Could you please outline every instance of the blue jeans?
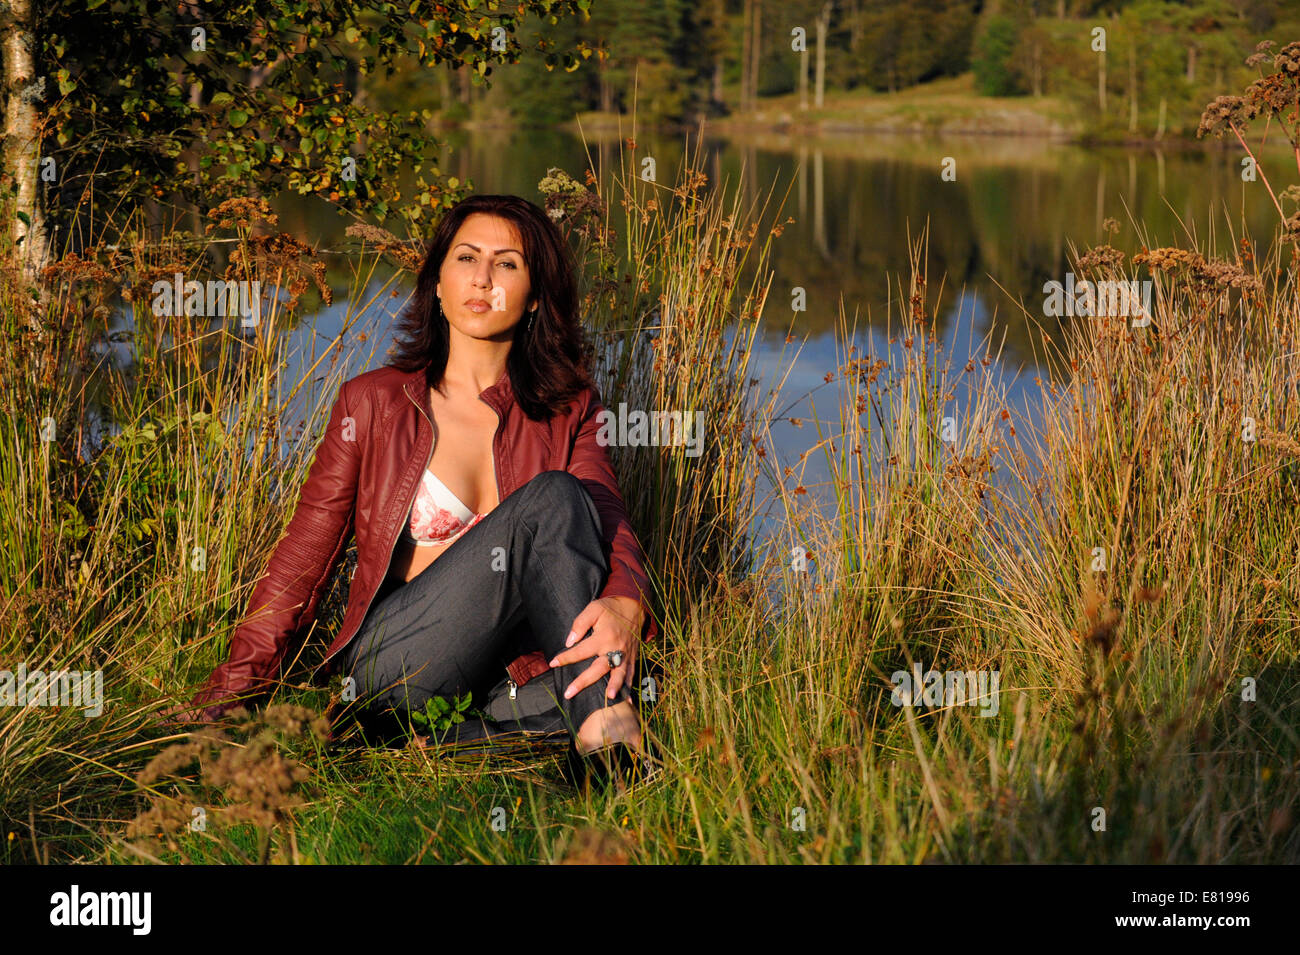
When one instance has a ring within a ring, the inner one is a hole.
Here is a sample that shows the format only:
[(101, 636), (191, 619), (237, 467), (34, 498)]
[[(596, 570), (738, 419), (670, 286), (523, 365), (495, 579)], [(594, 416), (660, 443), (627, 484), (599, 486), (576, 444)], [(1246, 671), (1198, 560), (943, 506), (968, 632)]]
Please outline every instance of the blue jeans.
[(485, 718), (470, 718), (436, 737), (441, 742), (467, 742), (501, 736), (569, 733), (573, 738), (592, 712), (631, 698), (632, 674), (614, 700), (607, 699), (608, 674), (566, 701), (562, 691), (599, 657), (585, 659), (532, 678), (509, 699), (506, 666), (521, 653), (540, 648), (549, 659), (562, 651), (573, 620), (601, 591), (610, 568), (603, 553), (599, 514), (588, 492), (575, 475), (557, 470), (542, 472), (507, 497), (412, 580), (385, 594), (372, 606), (357, 634), (343, 652), (342, 674), (355, 678), (358, 701), (367, 712), (402, 717), (423, 709), (430, 696), (450, 697), (473, 693), (471, 707), (486, 712)]

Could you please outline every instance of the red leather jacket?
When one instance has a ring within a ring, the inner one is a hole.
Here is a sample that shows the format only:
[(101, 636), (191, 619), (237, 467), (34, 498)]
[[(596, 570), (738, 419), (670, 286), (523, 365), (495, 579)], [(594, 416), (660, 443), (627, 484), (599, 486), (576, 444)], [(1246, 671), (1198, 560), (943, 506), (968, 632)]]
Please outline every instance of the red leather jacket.
[[(216, 668), (191, 702), (212, 720), (235, 704), (222, 701), (267, 690), (276, 681), (290, 644), (300, 642), (313, 620), (331, 573), (355, 531), (358, 559), (342, 624), (317, 672), (334, 670), (336, 656), (357, 632), (386, 576), (402, 524), (408, 515), (433, 447), (432, 413), (425, 370), (408, 373), (384, 366), (343, 382), (294, 513), (250, 599), (248, 612), (233, 634), (228, 659)], [(599, 396), (593, 387), (577, 396), (568, 410), (543, 423), (528, 419), (515, 402), (507, 371), (478, 397), (496, 410), (500, 422), (493, 438), (494, 471), (501, 500), (543, 470), (568, 470), (583, 482), (598, 509), (610, 572), (599, 597), (620, 596), (638, 599), (646, 610), (645, 639), (653, 639), (660, 630), (649, 609), (649, 586), (642, 551), (629, 521), (606, 447), (597, 443)], [(547, 657), (539, 651), (518, 657), (507, 669), (517, 685), (549, 670)]]

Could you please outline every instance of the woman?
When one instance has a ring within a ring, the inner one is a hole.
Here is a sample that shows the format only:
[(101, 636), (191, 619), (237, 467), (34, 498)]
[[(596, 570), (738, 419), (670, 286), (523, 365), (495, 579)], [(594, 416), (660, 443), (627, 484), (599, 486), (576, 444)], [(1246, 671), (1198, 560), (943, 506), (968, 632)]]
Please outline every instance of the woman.
[(559, 726), (569, 731), (577, 755), (614, 751), (622, 760), (641, 749), (639, 721), (632, 701), (639, 637), (652, 638), (659, 628), (648, 614), (648, 579), (606, 449), (597, 439), (603, 411), (582, 354), (573, 261), (563, 238), (543, 210), (516, 196), (475, 196), (450, 209), (438, 226), (398, 331), (405, 333), (388, 365), (343, 383), (294, 515), (232, 639), (230, 653), (191, 702), (188, 717), (216, 718), (243, 698), (273, 686), (291, 641), (309, 628), (328, 578), (355, 530), (359, 556), (342, 625), (321, 668), (343, 674), (365, 713), (419, 713), (431, 696), (489, 698), (496, 718), (460, 725), (449, 735), (457, 740)]

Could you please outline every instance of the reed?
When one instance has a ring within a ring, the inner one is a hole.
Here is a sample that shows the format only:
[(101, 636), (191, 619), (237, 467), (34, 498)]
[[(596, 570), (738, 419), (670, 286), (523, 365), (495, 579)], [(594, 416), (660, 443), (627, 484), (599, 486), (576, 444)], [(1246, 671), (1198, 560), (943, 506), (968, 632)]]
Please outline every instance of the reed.
[[(744, 207), (739, 182), (707, 185), (696, 153), (667, 186), (641, 179), (627, 154), (620, 171), (581, 185), (557, 169), (540, 188), (582, 253), (585, 312), (606, 407), (705, 413), (700, 456), (671, 445), (610, 448), (653, 574), (665, 637), (649, 651), (662, 676), (646, 728), (665, 758), (661, 776), (632, 790), (574, 796), (547, 752), (499, 757), (325, 747), (300, 732), (331, 694), (308, 686), (298, 660), (262, 720), (299, 731), (258, 735), (258, 770), (280, 780), (278, 803), (260, 810), (226, 778), (193, 769), (194, 746), (246, 746), (151, 731), (146, 715), (213, 665), (290, 513), (338, 383), (361, 370), (370, 303), (360, 299), (383, 254), (411, 269), (410, 245), (368, 229), (342, 337), (322, 348), (308, 340), (297, 381), (282, 378), (296, 303), (253, 332), (157, 318), (133, 292), (133, 330), (118, 365), (96, 356), (94, 316), (124, 283), (134, 287), (198, 254), (193, 242), (120, 241), (63, 265), (105, 271), (55, 287), (40, 343), (5, 287), (4, 450), (0, 457), (2, 660), (105, 669), (105, 717), (92, 721), (66, 709), (0, 710), (0, 817), (9, 859), (142, 861), (1081, 862), (1293, 862), (1300, 858), (1296, 656), (1297, 467), (1296, 270), (1276, 242), (1261, 259), (1247, 236), (1229, 263), (1194, 249), (1152, 249), (1128, 258), (1105, 246), (1073, 254), (1076, 275), (1157, 283), (1149, 327), (1096, 317), (1071, 320), (1060, 352), (1047, 352), (1031, 408), (1012, 409), (988, 338), (967, 359), (945, 353), (935, 328), (945, 304), (925, 270), (925, 232), (868, 340), (841, 314), (839, 357), (803, 426), (831, 476), (826, 489), (806, 486), (799, 466), (779, 466), (771, 436), (782, 379), (753, 381), (781, 209)], [(255, 204), (225, 208), (235, 275), (299, 293), (322, 274), (308, 251), (254, 234), (267, 211)], [(897, 704), (897, 675), (913, 670), (999, 675), (996, 697)], [(211, 803), (207, 831), (178, 828), (187, 795)], [(319, 646), (338, 616), (339, 588), (308, 641)], [(166, 819), (173, 828), (145, 847), (140, 827)], [(763, 538), (752, 533), (769, 504), (779, 512)]]

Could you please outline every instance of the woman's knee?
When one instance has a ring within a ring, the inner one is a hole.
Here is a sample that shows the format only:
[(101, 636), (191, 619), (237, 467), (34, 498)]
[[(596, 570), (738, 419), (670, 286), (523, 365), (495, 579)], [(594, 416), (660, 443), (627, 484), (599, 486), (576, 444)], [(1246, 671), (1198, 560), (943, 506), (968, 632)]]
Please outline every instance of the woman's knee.
[(528, 506), (539, 514), (553, 518), (561, 518), (587, 514), (592, 520), (598, 532), (601, 530), (599, 515), (594, 502), (582, 481), (570, 472), (562, 470), (547, 470), (537, 474), (524, 485)]
[(585, 487), (577, 477), (569, 471), (552, 469), (539, 472), (524, 485), (529, 488), (534, 496), (543, 498), (566, 497), (575, 495), (579, 492), (587, 493)]

